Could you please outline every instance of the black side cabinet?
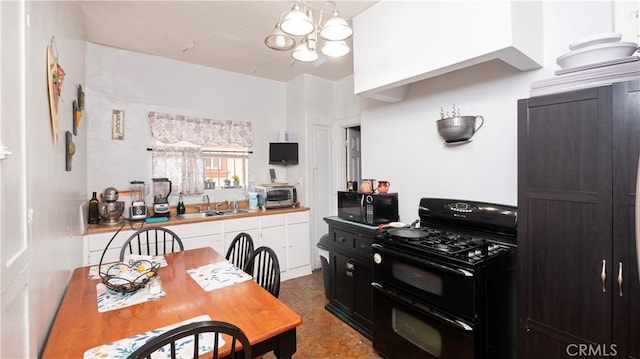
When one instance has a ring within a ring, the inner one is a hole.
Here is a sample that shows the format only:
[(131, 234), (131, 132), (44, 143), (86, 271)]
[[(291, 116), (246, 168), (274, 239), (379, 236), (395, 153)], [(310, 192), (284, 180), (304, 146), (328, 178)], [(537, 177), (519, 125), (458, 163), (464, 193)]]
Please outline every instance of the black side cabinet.
[(331, 288), (329, 303), (325, 306), (327, 310), (348, 324), (368, 338), (372, 339), (372, 319), (373, 315), (371, 282), (372, 278), (372, 246), (373, 238), (377, 231), (377, 226), (370, 226), (344, 220), (337, 217), (328, 217), (324, 219), (328, 223), (330, 241), (329, 248)]
[(634, 216), (636, 209), (636, 186), (640, 148), (640, 80), (636, 80), (605, 86), (527, 99), (518, 101), (519, 136), (518, 141), (518, 251), (519, 278), (518, 359), (584, 357), (640, 358), (640, 286), (637, 269)]

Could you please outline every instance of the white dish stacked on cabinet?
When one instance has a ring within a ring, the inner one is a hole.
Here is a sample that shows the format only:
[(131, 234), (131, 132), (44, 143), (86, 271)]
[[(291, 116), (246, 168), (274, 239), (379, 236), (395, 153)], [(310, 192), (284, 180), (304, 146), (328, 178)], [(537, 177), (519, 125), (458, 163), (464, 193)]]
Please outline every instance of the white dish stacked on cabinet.
[(532, 81), (530, 88), (530, 97), (539, 96), (576, 90), (591, 87), (601, 86), (623, 81), (635, 79), (640, 77), (640, 57), (635, 53), (638, 49), (638, 44), (633, 42), (621, 42), (622, 35), (618, 33), (604, 33), (586, 37), (574, 42), (569, 45), (570, 51), (557, 58), (557, 62), (561, 69), (554, 72), (555, 77)]
[(618, 63), (623, 60), (629, 57), (638, 50), (638, 44), (633, 42), (620, 42), (622, 34), (613, 32), (593, 35), (581, 39), (569, 45), (570, 52), (564, 54), (557, 58), (557, 64), (563, 69), (574, 68), (583, 66), (600, 64), (605, 65), (610, 62)]

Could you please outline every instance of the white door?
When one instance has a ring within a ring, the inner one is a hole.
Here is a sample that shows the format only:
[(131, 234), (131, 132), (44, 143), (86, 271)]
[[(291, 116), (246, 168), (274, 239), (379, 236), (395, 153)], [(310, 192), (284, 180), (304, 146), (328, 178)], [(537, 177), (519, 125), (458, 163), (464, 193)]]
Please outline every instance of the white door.
[(0, 283), (0, 358), (25, 358), (36, 357), (36, 344), (29, 341), (29, 267), (30, 255), (27, 238), (26, 179), (26, 74), (25, 70), (26, 56), (26, 46), (25, 1), (0, 1), (0, 80), (2, 84), (0, 91)]
[(332, 127), (327, 125), (319, 124), (313, 124), (311, 129), (312, 133), (311, 153), (312, 189), (313, 187), (312, 199), (312, 203), (310, 215), (311, 231), (311, 242), (314, 254), (313, 269), (319, 268), (321, 264), (315, 244), (319, 241), (320, 237), (328, 232), (328, 224), (324, 222), (323, 218), (331, 215), (333, 203), (332, 198), (336, 196), (333, 186), (335, 176), (333, 156)]

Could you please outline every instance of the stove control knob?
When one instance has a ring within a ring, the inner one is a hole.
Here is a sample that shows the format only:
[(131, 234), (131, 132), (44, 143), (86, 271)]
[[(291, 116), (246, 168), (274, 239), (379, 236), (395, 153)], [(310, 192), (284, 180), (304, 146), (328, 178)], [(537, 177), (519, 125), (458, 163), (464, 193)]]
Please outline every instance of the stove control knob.
[(378, 253), (374, 253), (373, 258), (374, 262), (377, 264), (383, 263), (382, 262), (382, 258), (381, 254)]

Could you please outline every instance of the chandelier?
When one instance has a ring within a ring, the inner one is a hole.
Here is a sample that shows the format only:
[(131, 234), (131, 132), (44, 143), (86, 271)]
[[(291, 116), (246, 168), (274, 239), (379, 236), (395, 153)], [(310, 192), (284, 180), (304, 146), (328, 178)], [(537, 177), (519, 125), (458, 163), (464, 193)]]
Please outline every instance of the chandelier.
[[(308, 1), (296, 0), (291, 10), (282, 14), (272, 33), (265, 38), (265, 43), (269, 48), (280, 51), (285, 51), (293, 49), (292, 55), (293, 59), (303, 62), (312, 62), (318, 59), (317, 47), (319, 38), (325, 41), (321, 50), (324, 55), (331, 57), (340, 57), (346, 55), (351, 51), (346, 41), (354, 32), (345, 19), (340, 16), (334, 1), (327, 1), (322, 6), (316, 23), (314, 19), (313, 8)], [(323, 16), (325, 7), (330, 5), (334, 7), (327, 20), (323, 22)], [(296, 37), (301, 38), (296, 47)]]

